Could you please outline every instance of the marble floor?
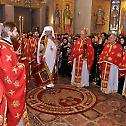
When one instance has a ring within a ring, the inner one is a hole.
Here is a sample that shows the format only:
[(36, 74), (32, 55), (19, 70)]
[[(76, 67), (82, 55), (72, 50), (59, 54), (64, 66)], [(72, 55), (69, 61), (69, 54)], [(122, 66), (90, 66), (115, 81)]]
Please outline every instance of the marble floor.
[[(126, 98), (121, 95), (116, 93), (114, 94), (107, 94), (109, 95), (104, 94), (100, 91), (100, 87), (96, 85), (92, 84), (90, 84), (90, 86), (86, 88), (94, 93), (97, 97), (97, 102), (95, 106), (87, 111), (75, 114), (69, 115), (53, 115), (40, 112), (36, 111), (31, 108), (27, 106), (28, 110), (29, 118), (31, 126), (126, 126)], [(57, 84), (70, 84), (70, 78), (64, 77), (58, 77), (56, 83)], [(34, 79), (31, 79), (27, 91), (31, 90), (31, 89), (36, 87), (36, 82), (35, 84)]]

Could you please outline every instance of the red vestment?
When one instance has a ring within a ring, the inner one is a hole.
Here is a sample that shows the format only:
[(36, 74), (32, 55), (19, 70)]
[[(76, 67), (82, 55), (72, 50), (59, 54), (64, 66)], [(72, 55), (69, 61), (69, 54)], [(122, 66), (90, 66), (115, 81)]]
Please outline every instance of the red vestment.
[(104, 48), (99, 58), (99, 62), (98, 60), (100, 70), (101, 72), (101, 78), (102, 82), (101, 89), (103, 92), (108, 89), (108, 83), (110, 71), (110, 67), (112, 64), (118, 66), (119, 66), (120, 61), (121, 63), (122, 53), (122, 49), (121, 45), (115, 42), (116, 43), (112, 44), (108, 41), (104, 47)]
[(71, 55), (70, 58), (70, 63), (73, 64), (73, 59), (76, 58), (75, 73), (75, 85), (79, 86), (81, 81), (82, 67), (84, 59), (87, 58), (87, 66), (89, 73), (90, 71), (93, 63), (94, 55), (94, 51), (92, 46), (91, 45), (91, 40), (89, 39), (85, 39), (86, 45), (84, 45), (84, 41), (80, 38), (78, 38), (75, 43), (72, 49)]
[(30, 56), (31, 62), (34, 58), (34, 55), (36, 51), (36, 46), (35, 39), (33, 37), (29, 37), (29, 41), (30, 51)]
[[(1, 115), (3, 120), (2, 125), (3, 126), (5, 121), (5, 120), (8, 122), (6, 122), (8, 126), (15, 126), (18, 124), (24, 113), (25, 105), (26, 84), (26, 79), (25, 68), (24, 64), (19, 63), (16, 55), (12, 45), (9, 43), (3, 40), (0, 40), (0, 98), (3, 98), (1, 99), (0, 110), (0, 115)], [(7, 102), (7, 106), (6, 104)], [(7, 121), (6, 119), (7, 118)]]
[(123, 55), (121, 62), (119, 64), (119, 70), (120, 76), (124, 76), (125, 78), (126, 74), (126, 50), (125, 52), (124, 50)]
[[(20, 43), (19, 41), (20, 45), (19, 47), (21, 51), (20, 52), (21, 54), (17, 57), (19, 58), (19, 62), (24, 63), (25, 64), (26, 74), (26, 82), (28, 85), (29, 77), (28, 79), (29, 75), (29, 62), (28, 51), (29, 53), (28, 46), (28, 39), (22, 37), (21, 39), (20, 37), (20, 41), (19, 39)], [(15, 51), (16, 51), (16, 50), (15, 49)]]
[(31, 56), (32, 58), (31, 54), (32, 56), (31, 52), (31, 48), (30, 50), (31, 46), (30, 43), (30, 39), (26, 38), (23, 38), (22, 41), (22, 55), (26, 57), (29, 62), (31, 62)]
[(85, 41), (87, 43), (86, 50), (87, 61), (87, 65), (89, 73), (91, 72), (91, 68), (93, 64), (94, 60), (94, 49), (92, 45), (91, 40), (88, 38), (86, 38)]

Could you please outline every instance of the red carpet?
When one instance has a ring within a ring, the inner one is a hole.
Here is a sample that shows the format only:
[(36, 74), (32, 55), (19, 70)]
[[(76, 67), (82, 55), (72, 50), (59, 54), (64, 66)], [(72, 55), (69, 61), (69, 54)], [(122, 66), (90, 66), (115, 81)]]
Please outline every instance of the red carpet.
[(89, 110), (91, 108), (95, 105), (96, 101), (96, 96), (90, 91), (84, 88), (77, 88), (73, 86), (63, 84), (65, 85), (56, 85), (54, 88), (50, 88), (46, 90), (43, 90), (42, 87), (38, 87), (28, 92), (27, 97), (27, 105), (36, 110), (40, 112), (43, 112), (51, 114), (62, 114), (60, 115), (68, 114), (72, 114)]

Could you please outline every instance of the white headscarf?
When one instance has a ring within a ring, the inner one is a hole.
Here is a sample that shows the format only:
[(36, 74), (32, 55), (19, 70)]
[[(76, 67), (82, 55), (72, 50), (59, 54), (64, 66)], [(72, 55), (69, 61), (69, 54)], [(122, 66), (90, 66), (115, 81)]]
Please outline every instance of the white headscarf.
[(42, 37), (46, 35), (45, 32), (48, 31), (52, 31), (52, 37), (55, 38), (54, 31), (52, 26), (45, 26), (41, 36), (40, 37), (38, 43), (37, 56), (37, 63), (40, 63), (40, 59), (39, 55), (40, 57), (40, 53), (41, 41)]

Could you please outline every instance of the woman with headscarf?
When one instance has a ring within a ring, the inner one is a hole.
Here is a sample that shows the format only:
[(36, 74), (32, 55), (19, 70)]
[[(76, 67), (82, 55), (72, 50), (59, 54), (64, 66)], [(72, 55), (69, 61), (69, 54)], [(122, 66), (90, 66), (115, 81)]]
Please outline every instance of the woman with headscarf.
[(68, 38), (67, 37), (63, 37), (62, 42), (60, 46), (60, 50), (61, 60), (61, 66), (59, 71), (61, 72), (61, 75), (66, 76), (70, 76), (71, 74), (71, 67), (68, 62), (69, 60), (70, 55), (71, 51), (71, 45), (68, 41)]
[(120, 45), (121, 43), (123, 53), (121, 61), (119, 65), (119, 78), (118, 89), (118, 93), (120, 94), (124, 94), (122, 95), (126, 96), (126, 41), (124, 37), (121, 37), (119, 40)]

